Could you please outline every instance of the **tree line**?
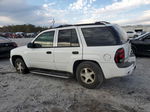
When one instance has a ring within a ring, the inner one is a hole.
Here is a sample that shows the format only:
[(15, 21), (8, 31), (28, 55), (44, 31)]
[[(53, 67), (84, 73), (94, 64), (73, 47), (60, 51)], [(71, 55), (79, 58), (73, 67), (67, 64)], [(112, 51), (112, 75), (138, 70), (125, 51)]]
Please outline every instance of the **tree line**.
[(48, 29), (48, 27), (34, 26), (36, 25), (29, 24), (25, 24), (23, 25), (11, 25), (0, 27), (0, 32), (22, 32), (29, 33), (34, 32), (38, 32)]

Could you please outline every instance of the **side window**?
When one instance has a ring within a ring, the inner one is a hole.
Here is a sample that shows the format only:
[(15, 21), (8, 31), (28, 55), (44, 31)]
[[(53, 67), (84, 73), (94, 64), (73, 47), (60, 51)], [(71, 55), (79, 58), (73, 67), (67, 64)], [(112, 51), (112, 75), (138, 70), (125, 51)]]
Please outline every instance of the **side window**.
[(90, 28), (83, 28), (81, 29), (84, 37), (87, 44), (87, 46), (100, 46), (111, 45), (115, 45), (117, 42), (114, 36), (113, 35), (107, 28), (103, 27), (94, 27)]
[(53, 46), (54, 32), (55, 31), (51, 31), (49, 32), (45, 32), (40, 35), (35, 39), (34, 43), (36, 43), (40, 45), (41, 45), (42, 48), (52, 47)]
[(63, 30), (59, 30), (58, 39), (58, 41), (57, 46), (62, 47), (78, 47), (79, 45), (77, 34), (75, 29), (67, 29)]

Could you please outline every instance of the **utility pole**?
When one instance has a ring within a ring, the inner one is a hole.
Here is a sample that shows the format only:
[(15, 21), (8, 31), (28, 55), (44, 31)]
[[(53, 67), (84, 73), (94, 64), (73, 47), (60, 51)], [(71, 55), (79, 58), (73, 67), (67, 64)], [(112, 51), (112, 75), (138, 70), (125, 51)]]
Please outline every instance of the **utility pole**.
[(52, 23), (52, 27), (54, 27), (55, 21), (53, 17)]
[(53, 19), (50, 19), (50, 28), (53, 28), (55, 23), (54, 17)]

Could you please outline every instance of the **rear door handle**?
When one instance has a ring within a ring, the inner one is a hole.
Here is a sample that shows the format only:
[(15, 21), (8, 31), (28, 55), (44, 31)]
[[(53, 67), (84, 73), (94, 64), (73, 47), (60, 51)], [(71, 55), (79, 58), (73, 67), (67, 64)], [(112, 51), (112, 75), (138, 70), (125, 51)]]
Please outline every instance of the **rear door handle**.
[(52, 54), (52, 52), (50, 51), (45, 52), (48, 54)]
[(77, 51), (73, 51), (72, 54), (79, 54), (79, 52)]

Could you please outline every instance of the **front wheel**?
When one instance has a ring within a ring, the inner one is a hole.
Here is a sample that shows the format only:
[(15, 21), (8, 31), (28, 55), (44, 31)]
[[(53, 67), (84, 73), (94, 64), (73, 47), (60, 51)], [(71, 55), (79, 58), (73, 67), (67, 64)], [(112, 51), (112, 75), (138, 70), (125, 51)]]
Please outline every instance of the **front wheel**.
[(18, 58), (15, 60), (15, 66), (16, 70), (19, 74), (23, 74), (28, 73), (28, 70), (23, 60), (24, 59)]
[(76, 76), (79, 83), (83, 86), (87, 88), (92, 89), (100, 87), (100, 86), (103, 82), (104, 79), (103, 74), (101, 69), (96, 63), (87, 61), (85, 62), (83, 62), (80, 64), (79, 65), (76, 72)]

